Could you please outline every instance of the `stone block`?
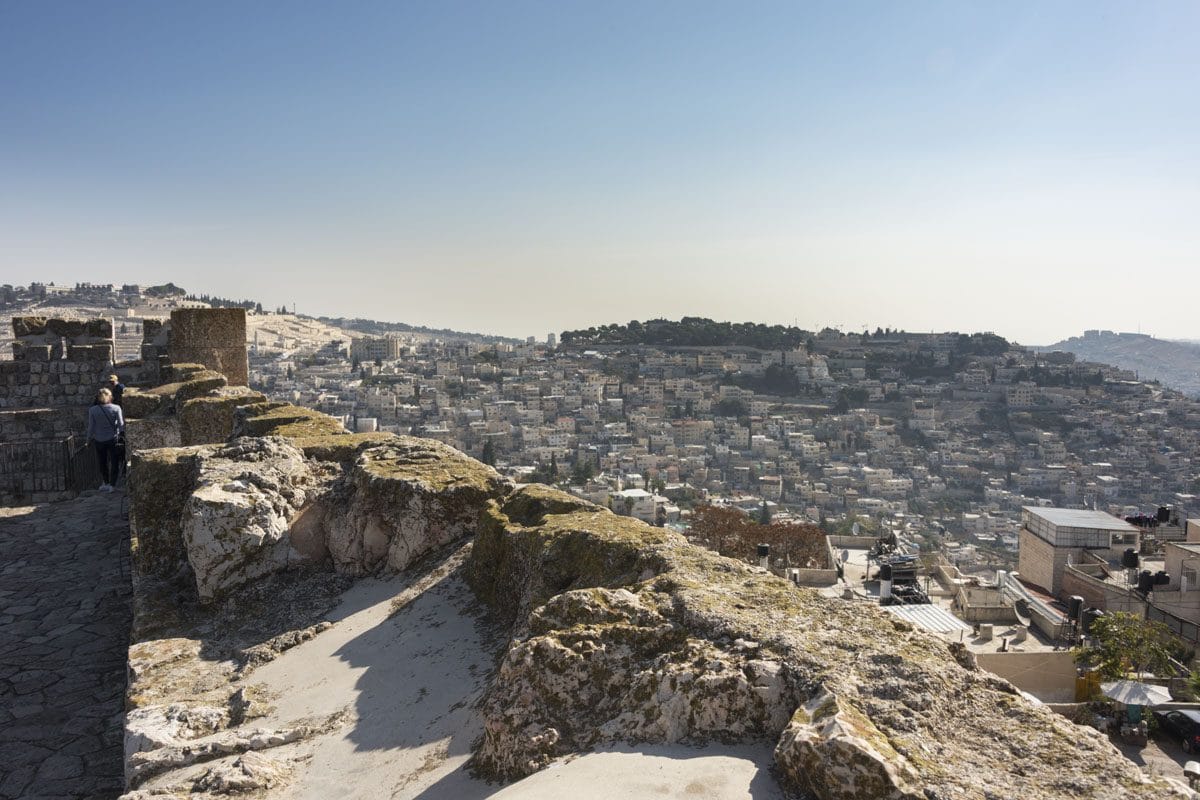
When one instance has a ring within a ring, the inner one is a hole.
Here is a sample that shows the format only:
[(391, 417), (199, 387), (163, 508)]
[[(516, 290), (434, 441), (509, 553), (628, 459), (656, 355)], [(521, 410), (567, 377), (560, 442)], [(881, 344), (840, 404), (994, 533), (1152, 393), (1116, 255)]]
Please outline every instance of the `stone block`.
[(44, 335), (47, 331), (47, 318), (40, 316), (14, 316), (12, 319), (12, 326), (14, 337), (21, 337), (33, 335)]
[(67, 319), (51, 318), (46, 321), (46, 331), (51, 334), (61, 337), (72, 338), (82, 336), (85, 331), (85, 321), (81, 319)]
[(83, 334), (89, 337), (104, 339), (111, 339), (113, 336), (113, 329), (112, 320), (108, 318), (96, 318), (85, 321)]
[(196, 397), (178, 405), (182, 444), (187, 445), (214, 444), (226, 442), (233, 434), (236, 409), (241, 406), (266, 401), (265, 396), (246, 387), (228, 387), (214, 391), (212, 396)]
[(35, 345), (18, 342), (13, 342), (14, 359), (17, 360), (45, 362), (51, 360), (52, 347), (49, 345)]
[(112, 344), (69, 344), (68, 349), (68, 359), (76, 361), (93, 361), (112, 362)]
[(183, 511), (191, 495), (197, 456), (205, 448), (162, 448), (133, 452), (129, 484), (129, 515), (134, 566), (139, 575), (171, 576), (187, 564), (187, 554), (182, 535)]
[(188, 380), (181, 384), (175, 394), (175, 403), (177, 409), (182, 407), (188, 400), (202, 396), (214, 390), (219, 389), (227, 385), (226, 377), (218, 372), (204, 371), (190, 376)]
[(175, 417), (159, 417), (145, 419), (127, 418), (127, 446), (131, 455), (145, 450), (180, 447), (182, 442), (180, 420)]
[(172, 312), (169, 352), (173, 363), (196, 362), (225, 375), (231, 385), (246, 385), (248, 379), (245, 309), (178, 309)]

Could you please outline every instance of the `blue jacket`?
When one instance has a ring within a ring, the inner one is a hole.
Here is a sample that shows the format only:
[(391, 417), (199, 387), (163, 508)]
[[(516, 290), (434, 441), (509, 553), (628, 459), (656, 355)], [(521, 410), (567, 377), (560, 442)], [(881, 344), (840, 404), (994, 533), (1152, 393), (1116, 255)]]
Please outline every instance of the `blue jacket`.
[(87, 439), (102, 442), (112, 441), (126, 428), (121, 407), (111, 404), (94, 405), (89, 408), (86, 433)]

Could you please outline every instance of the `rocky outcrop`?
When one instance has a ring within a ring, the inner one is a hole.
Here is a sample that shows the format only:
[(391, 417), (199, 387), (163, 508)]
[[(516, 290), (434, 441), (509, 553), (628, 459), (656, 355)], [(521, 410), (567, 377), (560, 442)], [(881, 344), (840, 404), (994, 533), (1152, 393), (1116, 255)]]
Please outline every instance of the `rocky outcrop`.
[(197, 475), (182, 514), (182, 539), (201, 601), (208, 601), (234, 587), (306, 560), (291, 544), (287, 529), (309, 499), (309, 492), (320, 490), (322, 482), (299, 450), (285, 440), (274, 438), (245, 438), (213, 451), (198, 454)]
[(407, 437), (396, 437), (361, 451), (344, 478), (324, 500), (311, 522), (324, 532), (324, 543), (338, 571), (361, 576), (383, 567), (399, 571), (425, 553), (474, 532), (479, 515), (490, 499), (506, 494), (508, 486), (494, 470), (437, 441)]
[[(139, 574), (166, 576), (187, 565), (201, 601), (208, 602), (239, 586), (290, 566), (329, 563), (341, 573), (359, 576), (381, 569), (401, 570), (420, 556), (473, 532), (480, 512), (491, 499), (503, 496), (510, 488), (495, 471), (436, 441), (390, 435), (325, 435), (293, 437), (278, 435), (279, 430), (309, 433), (308, 415), (274, 406), (263, 412), (277, 424), (268, 428), (276, 435), (238, 438), (227, 444), (155, 450), (135, 454), (131, 515)], [(184, 409), (208, 399), (189, 400)], [(247, 417), (263, 425), (261, 415)]]
[(558, 757), (608, 741), (672, 742), (765, 737), (777, 741), (776, 760), (785, 781), (821, 800), (860, 798), (1151, 798), (1188, 790), (1148, 779), (1099, 734), (1026, 702), (1008, 682), (961, 665), (948, 644), (873, 607), (824, 598), (759, 570), (690, 545), (682, 538), (544, 489), (529, 487), (491, 505), (480, 526), (468, 574), (474, 587), (502, 618), (512, 620), (518, 635), (484, 704), (485, 732), (474, 761), (482, 772), (507, 779), (523, 776)]
[(244, 386), (227, 386), (215, 389), (205, 395), (187, 400), (180, 405), (178, 412), (182, 445), (193, 445), (225, 442), (233, 436), (236, 408), (266, 401), (265, 396)]
[[(944, 641), (867, 605), (830, 599), (691, 544), (682, 537), (539, 485), (513, 489), (491, 469), (435, 441), (387, 435), (348, 435), (333, 419), (291, 406), (259, 402), (234, 409), (237, 438), (226, 443), (146, 452), (136, 457), (131, 502), (139, 574), (190, 573), (200, 600), (218, 601), (235, 590), (273, 597), (268, 575), (296, 566), (323, 567), (349, 576), (404, 569), (429, 551), (475, 533), (464, 575), (475, 594), (511, 632), (511, 643), (480, 706), (484, 729), (473, 759), (478, 772), (505, 780), (525, 776), (558, 758), (613, 742), (767, 741), (774, 745), (779, 779), (819, 799), (965, 800), (1192, 796), (1187, 790), (1144, 775), (1097, 733), (1023, 699), (1011, 685), (977, 668)], [(214, 762), (192, 785), (194, 791), (265, 791), (286, 778), (287, 766), (249, 753), (293, 741), (342, 721), (322, 720), (264, 732), (237, 725), (228, 682), (271, 654), (324, 633), (327, 623), (311, 622), (255, 637), (253, 644), (218, 658), (185, 640), (137, 643), (131, 650), (131, 707), (139, 707), (129, 758), (134, 783), (167, 771)]]

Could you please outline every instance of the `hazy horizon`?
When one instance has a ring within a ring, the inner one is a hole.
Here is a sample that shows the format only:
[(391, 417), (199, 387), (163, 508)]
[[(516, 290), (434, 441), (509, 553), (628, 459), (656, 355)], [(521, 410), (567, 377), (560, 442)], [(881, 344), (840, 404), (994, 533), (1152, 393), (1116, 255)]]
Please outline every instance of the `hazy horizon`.
[(810, 328), (992, 331), (1023, 344), (1046, 345), (1097, 328), (1200, 339), (1200, 327), (1170, 301), (1200, 291), (1200, 112), (1197, 99), (1199, 5), (1188, 3), (910, 4), (681, 3), (578, 5), (544, 3), (407, 5), (373, 0), (348, 6), (257, 3), (162, 4), (140, 1), (106, 5), (52, 2), (0, 6), (0, 282), (176, 282), (191, 291), (284, 305), (312, 315), (358, 317), (521, 337), (634, 319), (697, 316)]

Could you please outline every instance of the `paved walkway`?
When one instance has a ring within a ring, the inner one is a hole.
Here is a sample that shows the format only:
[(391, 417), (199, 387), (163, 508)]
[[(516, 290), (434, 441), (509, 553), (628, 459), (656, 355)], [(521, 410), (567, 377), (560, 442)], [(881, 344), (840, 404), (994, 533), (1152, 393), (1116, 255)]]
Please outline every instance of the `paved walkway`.
[(21, 508), (0, 508), (0, 798), (113, 798), (122, 793), (123, 714), (130, 608), (130, 591), (126, 500), (123, 493), (102, 494), (93, 491), (71, 501)]

